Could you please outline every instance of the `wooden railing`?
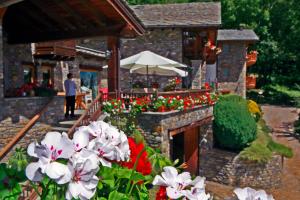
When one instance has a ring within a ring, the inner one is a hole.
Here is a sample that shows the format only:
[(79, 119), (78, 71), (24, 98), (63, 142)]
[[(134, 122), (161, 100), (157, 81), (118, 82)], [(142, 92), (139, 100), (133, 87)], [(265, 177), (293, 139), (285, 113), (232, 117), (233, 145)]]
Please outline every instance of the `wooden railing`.
[(20, 139), (24, 137), (27, 132), (32, 128), (42, 115), (47, 109), (49, 105), (52, 101), (51, 99), (41, 110), (41, 111), (36, 114), (33, 118), (31, 118), (29, 122), (14, 136), (10, 142), (1, 149), (0, 154), (0, 160), (1, 160), (7, 155), (18, 142)]
[(101, 114), (101, 107), (102, 97), (102, 93), (99, 93), (98, 95), (93, 101), (90, 105), (81, 116), (69, 130), (68, 133), (68, 135), (72, 137), (74, 132), (75, 132), (77, 127), (87, 125), (92, 121), (96, 121), (99, 117)]
[(61, 58), (67, 57), (65, 58), (74, 58), (76, 55), (76, 41), (74, 40), (67, 40), (65, 41), (45, 42), (39, 43), (35, 43), (35, 47), (34, 56), (38, 58), (54, 58), (53, 56)]

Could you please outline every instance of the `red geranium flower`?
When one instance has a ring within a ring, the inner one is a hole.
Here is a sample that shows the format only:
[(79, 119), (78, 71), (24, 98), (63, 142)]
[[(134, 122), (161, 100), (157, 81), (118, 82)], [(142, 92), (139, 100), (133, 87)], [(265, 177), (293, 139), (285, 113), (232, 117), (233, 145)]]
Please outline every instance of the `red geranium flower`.
[[(128, 136), (128, 140), (131, 153), (130, 156), (130, 161), (128, 162), (121, 162), (121, 166), (131, 169), (133, 169), (135, 163), (138, 155), (144, 148), (144, 144), (142, 143), (137, 144), (133, 138), (129, 137)], [(151, 164), (148, 159), (148, 156), (146, 151), (144, 151), (141, 156), (138, 162), (136, 169), (137, 172), (139, 172), (144, 175), (148, 175), (151, 174), (152, 169)]]
[(159, 190), (156, 194), (156, 200), (167, 200), (167, 198), (166, 187), (162, 186), (160, 186)]

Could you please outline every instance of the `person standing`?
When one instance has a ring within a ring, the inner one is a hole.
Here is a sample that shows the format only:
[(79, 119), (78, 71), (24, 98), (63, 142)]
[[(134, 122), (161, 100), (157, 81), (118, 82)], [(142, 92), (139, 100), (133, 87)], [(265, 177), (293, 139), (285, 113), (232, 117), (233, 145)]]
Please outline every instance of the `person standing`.
[(76, 88), (77, 88), (75, 83), (72, 79), (74, 74), (70, 73), (68, 74), (67, 75), (67, 80), (65, 80), (64, 84), (66, 96), (66, 110), (65, 117), (68, 118), (69, 116), (69, 112), (71, 109), (71, 115), (70, 115), (72, 118), (76, 116), (74, 114), (75, 106)]

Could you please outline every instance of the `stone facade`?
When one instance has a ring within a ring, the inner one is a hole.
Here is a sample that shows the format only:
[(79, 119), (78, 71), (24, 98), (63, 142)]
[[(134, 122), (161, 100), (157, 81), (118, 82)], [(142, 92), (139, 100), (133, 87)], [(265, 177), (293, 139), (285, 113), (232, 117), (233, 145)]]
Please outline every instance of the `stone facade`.
[(247, 45), (244, 41), (239, 42), (227, 41), (218, 42), (222, 49), (222, 53), (218, 57), (217, 76), (217, 80), (219, 85), (219, 89), (229, 90), (233, 93), (235, 93), (244, 97), (246, 96), (246, 63)]
[(281, 185), (282, 158), (279, 156), (273, 156), (272, 160), (267, 163), (263, 164), (241, 160), (237, 153), (230, 152), (218, 149), (212, 148), (213, 149), (202, 150), (200, 158), (200, 175), (205, 177), (209, 180), (221, 183), (222, 184), (234, 186), (239, 187), (251, 187), (263, 189), (275, 188)]
[[(32, 118), (36, 114), (52, 99), (48, 97), (24, 97), (20, 98), (5, 98), (0, 104), (1, 110), (5, 111), (0, 116), (0, 121), (10, 116), (13, 122), (19, 122), (21, 117), (24, 117), (28, 119)], [(64, 97), (59, 96), (55, 96), (45, 112), (44, 112), (39, 121), (44, 122), (48, 124), (55, 124), (64, 118)]]
[(141, 114), (138, 118), (138, 122), (140, 127), (144, 130), (147, 143), (151, 146), (155, 148), (160, 147), (163, 153), (168, 156), (170, 155), (170, 141), (169, 130), (179, 128), (192, 124), (194, 122), (204, 119), (213, 115), (213, 107), (195, 107), (195, 108), (185, 111), (156, 112), (146, 112)]
[(141, 52), (142, 51), (148, 50), (158, 54), (164, 57), (166, 57), (179, 62), (182, 62), (182, 29), (155, 29), (147, 31), (143, 36), (140, 36), (134, 39), (121, 39), (121, 58), (125, 58)]
[[(36, 123), (28, 132), (13, 148), (13, 150), (8, 153), (1, 161), (2, 162), (6, 162), (9, 157), (13, 154), (15, 149), (21, 147), (27, 149), (28, 145), (32, 142), (36, 141), (40, 141), (47, 132), (51, 131), (51, 127), (48, 125), (41, 123)], [(1, 131), (0, 138), (0, 149), (2, 149), (18, 132), (19, 131), (25, 126), (28, 121), (27, 119), (23, 119), (18, 123), (14, 123), (11, 118), (6, 118), (6, 119), (0, 122), (0, 133)]]

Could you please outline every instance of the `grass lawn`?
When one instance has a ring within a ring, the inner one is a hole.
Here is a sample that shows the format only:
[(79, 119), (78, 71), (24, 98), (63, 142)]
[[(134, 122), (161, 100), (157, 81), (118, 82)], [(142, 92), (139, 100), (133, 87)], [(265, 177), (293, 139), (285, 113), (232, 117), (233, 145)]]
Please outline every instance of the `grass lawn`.
[(300, 107), (300, 86), (296, 85), (295, 87), (291, 87), (291, 88), (285, 86), (279, 85), (267, 85), (262, 88), (263, 92), (264, 90), (263, 94), (259, 95), (257, 90), (251, 90), (247, 91), (247, 97), (254, 100), (260, 104), (266, 104), (283, 105)]
[(263, 120), (260, 120), (257, 124), (257, 139), (251, 143), (251, 145), (240, 152), (240, 158), (246, 160), (261, 163), (265, 163), (271, 159), (273, 154), (277, 154), (282, 155), (289, 158), (293, 156), (293, 154), (292, 149), (281, 144), (275, 142), (269, 134), (270, 132), (269, 128), (268, 128)]

